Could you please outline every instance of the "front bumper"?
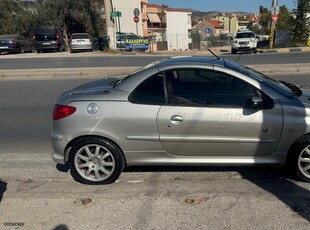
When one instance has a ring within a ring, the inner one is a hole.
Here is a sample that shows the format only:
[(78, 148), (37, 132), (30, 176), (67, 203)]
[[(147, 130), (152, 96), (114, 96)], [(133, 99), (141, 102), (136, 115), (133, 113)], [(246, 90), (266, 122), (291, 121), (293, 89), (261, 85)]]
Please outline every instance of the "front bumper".
[(253, 47), (234, 47), (232, 48), (238, 51), (249, 51), (253, 49)]

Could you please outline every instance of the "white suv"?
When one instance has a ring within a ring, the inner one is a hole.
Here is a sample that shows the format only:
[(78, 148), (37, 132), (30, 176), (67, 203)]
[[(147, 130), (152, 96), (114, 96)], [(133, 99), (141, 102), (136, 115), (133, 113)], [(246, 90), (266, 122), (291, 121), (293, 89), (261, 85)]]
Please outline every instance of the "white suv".
[(257, 40), (253, 32), (249, 30), (246, 30), (242, 31), (238, 31), (235, 36), (232, 43), (231, 52), (232, 54), (236, 54), (239, 51), (249, 51), (255, 53), (257, 53)]

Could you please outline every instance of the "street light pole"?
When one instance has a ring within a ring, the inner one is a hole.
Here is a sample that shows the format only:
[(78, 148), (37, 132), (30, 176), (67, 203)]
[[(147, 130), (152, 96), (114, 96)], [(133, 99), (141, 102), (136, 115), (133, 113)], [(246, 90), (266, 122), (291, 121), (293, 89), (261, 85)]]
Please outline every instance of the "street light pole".
[(110, 14), (112, 11), (112, 4), (111, 0), (104, 0), (105, 11), (106, 27), (107, 38), (109, 39), (109, 45), (110, 49), (115, 50), (116, 50), (115, 26), (114, 22), (115, 23), (113, 19), (110, 15)]
[[(276, 26), (276, 22), (272, 19), (271, 20), (270, 37), (269, 43), (270, 47), (270, 49), (272, 49), (274, 45), (275, 35)], [(271, 12), (272, 16), (277, 14), (278, 12), (278, 0), (272, 0), (272, 5)]]

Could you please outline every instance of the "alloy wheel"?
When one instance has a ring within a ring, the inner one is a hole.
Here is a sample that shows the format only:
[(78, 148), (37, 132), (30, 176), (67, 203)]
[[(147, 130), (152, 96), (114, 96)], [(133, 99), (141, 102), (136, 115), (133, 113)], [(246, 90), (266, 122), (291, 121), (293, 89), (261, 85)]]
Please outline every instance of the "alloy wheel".
[(74, 165), (77, 171), (81, 176), (87, 180), (91, 181), (96, 182), (104, 181), (112, 175), (115, 168), (115, 160), (111, 152), (106, 148), (100, 145), (96, 144), (91, 144), (83, 146), (79, 149), (75, 155), (74, 160)]

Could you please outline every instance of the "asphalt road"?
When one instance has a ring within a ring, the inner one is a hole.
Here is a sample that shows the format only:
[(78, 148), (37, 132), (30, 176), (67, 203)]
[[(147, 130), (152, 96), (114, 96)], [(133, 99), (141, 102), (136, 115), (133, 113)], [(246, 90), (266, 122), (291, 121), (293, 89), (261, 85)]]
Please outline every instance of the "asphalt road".
[[(187, 167), (128, 167), (116, 183), (105, 186), (86, 186), (74, 182), (66, 167), (56, 167), (50, 156), (52, 150), (48, 134), (51, 127), (51, 115), (54, 103), (60, 94), (73, 87), (91, 80), (92, 79), (22, 79), (16, 80), (4, 79), (0, 80), (0, 157), (0, 229), (51, 229), (55, 230), (66, 229), (129, 229), (138, 230), (151, 229), (155, 230), (168, 229), (228, 229), (310, 229), (310, 184), (284, 178), (285, 173), (281, 169), (273, 168)], [(277, 79), (282, 79), (310, 88), (309, 74), (289, 75), (271, 75)], [(17, 224), (22, 227), (16, 228)]]
[[(71, 68), (103, 67), (139, 67), (144, 66), (154, 61), (169, 57), (165, 55), (142, 55), (137, 56), (133, 55), (109, 55), (102, 53), (92, 53), (72, 54), (72, 55), (64, 53), (48, 53), (46, 54), (34, 54), (12, 55), (4, 55), (0, 56), (0, 70), (37, 69)], [(224, 53), (220, 56), (231, 60), (236, 61), (240, 64), (245, 65), (281, 64), (310, 63), (310, 52), (299, 52), (295, 53), (268, 54), (264, 53), (255, 55), (251, 54), (243, 54), (233, 55)], [(197, 55), (211, 55), (207, 53), (197, 53)], [(192, 53), (188, 54), (184, 53), (184, 55), (193, 55)]]

